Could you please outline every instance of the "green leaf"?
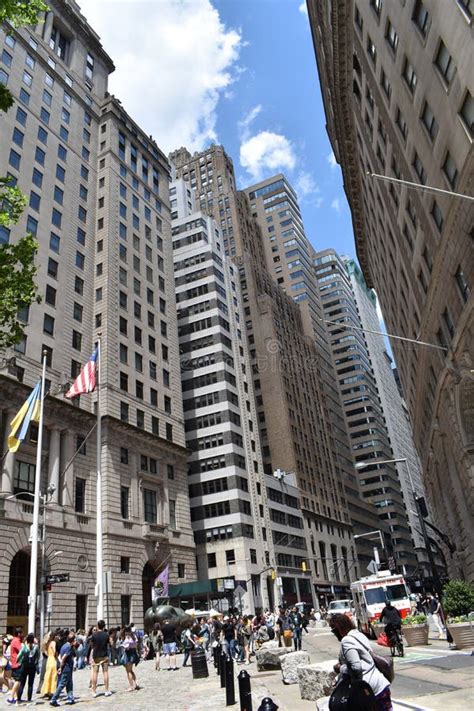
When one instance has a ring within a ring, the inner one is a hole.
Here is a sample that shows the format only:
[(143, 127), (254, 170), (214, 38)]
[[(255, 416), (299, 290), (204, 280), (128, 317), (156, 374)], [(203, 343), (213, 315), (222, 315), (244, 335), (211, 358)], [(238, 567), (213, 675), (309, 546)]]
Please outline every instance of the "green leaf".
[(43, 0), (0, 0), (0, 23), (7, 21), (14, 27), (26, 25), (36, 25), (39, 21), (38, 17), (40, 12), (50, 9)]

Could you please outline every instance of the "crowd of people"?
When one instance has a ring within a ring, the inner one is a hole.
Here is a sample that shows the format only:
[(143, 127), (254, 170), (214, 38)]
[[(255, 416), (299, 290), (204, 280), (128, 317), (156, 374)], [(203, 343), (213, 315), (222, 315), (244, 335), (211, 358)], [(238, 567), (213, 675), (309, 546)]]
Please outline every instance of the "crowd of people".
[(104, 621), (100, 620), (88, 630), (55, 629), (39, 641), (32, 632), (25, 636), (21, 627), (3, 638), (0, 662), (0, 692), (7, 691), (7, 702), (12, 705), (22, 703), (26, 689), (27, 701), (32, 701), (37, 673), (40, 677), (36, 691), (54, 707), (60, 705), (60, 696), (65, 692), (67, 705), (74, 705), (73, 671), (90, 668), (89, 688), (93, 697), (97, 696), (98, 679), (102, 676), (106, 697), (111, 696), (109, 673), (109, 666), (120, 665), (124, 667), (128, 692), (138, 691), (139, 687), (134, 669), (141, 659), (154, 659), (155, 670), (177, 670), (177, 651), (183, 652), (182, 666), (187, 667), (192, 650), (199, 647), (205, 650), (208, 660), (212, 655), (212, 650), (217, 644), (238, 663), (250, 664), (254, 654), (264, 641), (276, 639), (280, 646), (294, 646), (295, 651), (301, 649), (303, 631), (308, 629), (309, 617), (302, 615), (295, 607), (274, 613), (268, 610), (259, 615), (201, 617), (185, 628), (178, 629), (168, 620), (155, 624), (151, 632), (144, 634), (135, 629), (133, 623), (127, 626), (107, 629)]

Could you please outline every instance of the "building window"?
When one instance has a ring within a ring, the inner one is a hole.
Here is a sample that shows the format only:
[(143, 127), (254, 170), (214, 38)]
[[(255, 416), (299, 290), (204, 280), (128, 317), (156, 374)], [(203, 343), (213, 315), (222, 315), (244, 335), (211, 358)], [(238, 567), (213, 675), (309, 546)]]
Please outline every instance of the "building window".
[(130, 557), (121, 556), (120, 559), (120, 572), (125, 574), (129, 574), (130, 572)]
[(250, 549), (250, 562), (253, 564), (257, 564), (257, 553), (256, 549)]
[(440, 233), (442, 231), (444, 220), (443, 214), (436, 200), (434, 200), (431, 212), (434, 221)]
[(19, 170), (20, 168), (21, 156), (15, 150), (11, 149), (10, 151), (9, 158), (9, 163), (14, 169)]
[(129, 422), (129, 406), (128, 404), (124, 402), (120, 402), (120, 419), (125, 422)]
[(144, 519), (146, 523), (156, 524), (157, 520), (157, 498), (156, 491), (144, 488), (143, 491)]
[(460, 110), (460, 115), (471, 137), (474, 138), (474, 99), (468, 90)]
[(398, 127), (403, 138), (406, 140), (408, 133), (408, 126), (399, 108), (397, 106), (396, 119), (396, 124)]
[(450, 54), (442, 40), (440, 40), (440, 44), (435, 59), (435, 64), (446, 84), (449, 85), (451, 82), (456, 70), (456, 66)]
[(129, 519), (129, 497), (130, 491), (129, 487), (125, 486), (121, 486), (121, 499), (120, 497), (121, 505), (121, 517), (124, 519)]
[(370, 36), (368, 36), (367, 41), (367, 51), (375, 67), (376, 64), (377, 52), (376, 46), (370, 37)]
[(234, 549), (230, 549), (225, 551), (226, 555), (226, 564), (228, 565), (235, 564), (236, 560), (235, 557), (235, 553)]
[(176, 501), (172, 499), (169, 499), (169, 513), (170, 527), (173, 531), (177, 529), (176, 510)]
[(76, 477), (75, 482), (75, 489), (74, 504), (76, 513), (84, 513), (86, 509), (86, 480), (82, 478)]
[(55, 319), (51, 316), (49, 314), (45, 314), (44, 316), (43, 327), (43, 332), (49, 335), (53, 336), (54, 334), (54, 327)]
[(463, 301), (465, 304), (468, 300), (471, 290), (467, 281), (460, 265), (459, 264), (455, 274), (455, 278)]
[[(13, 485), (13, 494), (20, 494), (21, 499), (21, 492), (27, 492), (34, 493), (35, 472), (36, 468), (34, 464), (32, 464), (18, 460), (15, 461), (15, 473)], [(27, 500), (31, 500), (29, 496)]]
[(50, 47), (57, 56), (65, 62), (69, 61), (68, 60), (69, 48), (70, 44), (69, 41), (62, 32), (60, 32), (56, 26), (53, 26), (49, 43)]
[(472, 19), (474, 11), (474, 0), (457, 0), (458, 4), (470, 20)]
[(412, 16), (412, 20), (416, 25), (424, 39), (426, 37), (428, 32), (430, 23), (430, 19), (429, 14), (424, 5), (422, 0), (416, 0)]
[(407, 57), (405, 57), (402, 75), (410, 92), (414, 94), (416, 87), (417, 81), (417, 77), (414, 68), (410, 62)]
[(433, 142), (434, 141), (438, 132), (438, 128), (439, 128), (433, 113), (428, 103), (425, 101), (424, 107), (422, 112), (421, 119), (431, 138)]
[(185, 564), (183, 563), (178, 563), (178, 578), (185, 578)]
[(172, 464), (168, 464), (167, 467), (167, 475), (168, 479), (173, 480), (174, 480), (175, 476), (174, 467)]
[(127, 464), (128, 466), (129, 460), (128, 449), (124, 447), (120, 447), (120, 462), (123, 464)]
[(391, 92), (392, 91), (390, 82), (388, 80), (387, 76), (382, 67), (381, 74), (381, 85), (386, 96), (390, 102)]
[(456, 166), (452, 157), (448, 150), (445, 160), (443, 164), (443, 171), (451, 187), (454, 189), (456, 185), (458, 176), (458, 172)]
[(415, 171), (420, 181), (420, 183), (424, 185), (426, 182), (426, 172), (419, 156), (417, 152), (415, 151), (413, 162), (413, 166)]
[(389, 19), (387, 19), (387, 23), (385, 36), (388, 43), (395, 54), (398, 47), (399, 39), (398, 35), (394, 27)]
[(216, 557), (216, 553), (214, 552), (212, 553), (208, 553), (207, 556), (207, 567), (209, 568), (213, 568), (217, 567)]
[(50, 305), (54, 307), (55, 307), (56, 303), (56, 289), (52, 287), (49, 283), (46, 287), (45, 298), (45, 302)]
[(166, 432), (166, 438), (167, 440), (172, 441), (173, 439), (173, 428), (172, 424), (168, 423), (166, 423), (166, 428), (165, 426)]

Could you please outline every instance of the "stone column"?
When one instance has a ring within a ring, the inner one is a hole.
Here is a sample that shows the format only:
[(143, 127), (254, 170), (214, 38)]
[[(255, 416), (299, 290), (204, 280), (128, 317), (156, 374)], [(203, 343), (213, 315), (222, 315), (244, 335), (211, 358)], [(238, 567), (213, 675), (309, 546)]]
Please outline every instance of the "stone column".
[(13, 494), (13, 485), (16, 454), (8, 451), (8, 437), (10, 433), (10, 423), (17, 412), (7, 411), (6, 418), (4, 438), (2, 454), (5, 457), (2, 462), (1, 488), (0, 491), (6, 494)]
[[(55, 427), (50, 429), (50, 439), (48, 465), (48, 484), (55, 487), (55, 489), (51, 497), (51, 502), (55, 504), (59, 504), (59, 488), (60, 484), (59, 480), (60, 472), (60, 445), (61, 437), (59, 428)], [(64, 462), (65, 465), (68, 462)]]
[(53, 25), (54, 12), (46, 12), (44, 22), (42, 29), (42, 35), (45, 42), (49, 45), (49, 41), (51, 37)]
[[(63, 506), (72, 507), (74, 504), (74, 493), (73, 489), (74, 479), (74, 464), (73, 462), (63, 476), (60, 483), (61, 487), (61, 502)], [(66, 432), (62, 439), (62, 447), (63, 453), (62, 460), (65, 465), (69, 462), (73, 455), (75, 450), (74, 445), (74, 434), (70, 432)]]

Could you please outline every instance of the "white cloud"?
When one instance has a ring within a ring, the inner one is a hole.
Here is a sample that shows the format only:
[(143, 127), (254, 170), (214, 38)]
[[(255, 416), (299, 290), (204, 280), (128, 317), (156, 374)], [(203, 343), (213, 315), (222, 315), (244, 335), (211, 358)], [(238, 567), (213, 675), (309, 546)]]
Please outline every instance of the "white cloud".
[(229, 96), (231, 86), (241, 71), (237, 64), (243, 42), (239, 31), (227, 28), (222, 22), (218, 13), (209, 0), (100, 0), (79, 0), (82, 12), (101, 37), (104, 47), (117, 66), (109, 81), (109, 90), (122, 100), (125, 109), (147, 133), (152, 133), (159, 146), (166, 152), (184, 145), (191, 150), (201, 150), (209, 141), (216, 141), (217, 106), (221, 97)]
[(336, 168), (337, 166), (337, 162), (334, 154), (332, 150), (328, 155), (327, 157), (327, 161), (332, 169)]
[(307, 7), (306, 2), (307, 1), (303, 0), (299, 6), (299, 11), (303, 14), (308, 15), (308, 11)]
[(335, 211), (339, 213), (341, 208), (339, 198), (334, 198), (331, 203), (331, 208), (335, 210)]
[(240, 134), (243, 140), (248, 140), (249, 134), (250, 126), (262, 111), (262, 105), (260, 104), (252, 108), (244, 118), (238, 123), (239, 129)]
[(305, 171), (301, 171), (297, 176), (293, 184), (300, 202), (305, 201), (311, 203), (317, 208), (321, 207), (323, 200), (320, 189), (317, 185), (312, 175)]
[(296, 158), (292, 144), (285, 136), (269, 131), (261, 131), (260, 133), (248, 138), (241, 143), (240, 152), (240, 162), (242, 166), (250, 174), (254, 181), (261, 181), (266, 175), (285, 170), (293, 170), (296, 164)]

